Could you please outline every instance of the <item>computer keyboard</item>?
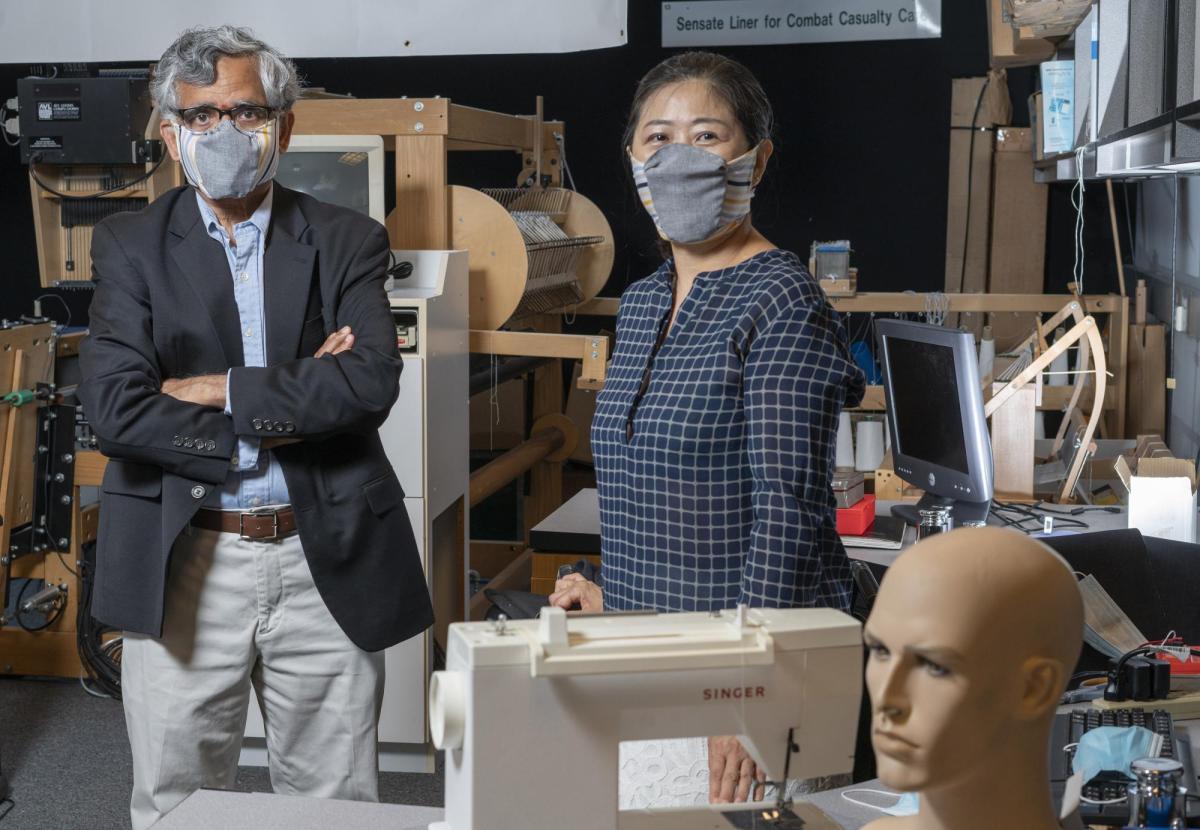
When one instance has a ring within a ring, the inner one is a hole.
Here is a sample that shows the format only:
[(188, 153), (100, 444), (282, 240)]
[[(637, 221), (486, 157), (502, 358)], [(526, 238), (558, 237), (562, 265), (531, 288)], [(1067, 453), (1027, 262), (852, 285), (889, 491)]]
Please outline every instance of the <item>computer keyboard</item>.
[[(1057, 800), (1061, 799), (1064, 781), (1072, 774), (1073, 747), (1087, 731), (1103, 726), (1127, 727), (1139, 726), (1149, 729), (1162, 737), (1162, 746), (1158, 757), (1177, 759), (1184, 765), (1184, 781), (1189, 790), (1195, 791), (1196, 781), (1190, 751), (1183, 751), (1175, 736), (1173, 719), (1170, 713), (1163, 710), (1146, 711), (1140, 708), (1078, 710), (1057, 715), (1053, 727), (1050, 745), (1050, 775)], [(1105, 771), (1085, 783), (1082, 794), (1085, 799), (1102, 802), (1118, 802), (1109, 804), (1082, 804), (1080, 814), (1085, 824), (1124, 826), (1129, 818), (1128, 804), (1122, 800), (1127, 794), (1127, 785), (1134, 779), (1121, 773)]]

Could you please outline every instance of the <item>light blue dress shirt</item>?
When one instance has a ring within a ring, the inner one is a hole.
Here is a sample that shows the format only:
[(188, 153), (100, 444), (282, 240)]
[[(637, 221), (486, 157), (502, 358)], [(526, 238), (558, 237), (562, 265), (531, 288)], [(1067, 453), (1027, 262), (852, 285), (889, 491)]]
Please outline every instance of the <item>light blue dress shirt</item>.
[[(197, 193), (196, 198), (207, 233), (222, 245), (228, 260), (239, 317), (245, 367), (265, 367), (265, 308), (263, 270), (265, 243), (271, 216), (273, 201), (273, 187), (249, 219), (233, 226), (233, 245), (212, 208)], [(206, 508), (229, 510), (250, 510), (271, 505), (284, 505), (290, 502), (281, 466), (270, 451), (261, 453), (261, 439), (240, 437), (238, 441), (237, 454), (231, 465), (231, 471), (222, 488), (214, 490), (204, 504)], [(227, 375), (225, 415), (231, 416)]]

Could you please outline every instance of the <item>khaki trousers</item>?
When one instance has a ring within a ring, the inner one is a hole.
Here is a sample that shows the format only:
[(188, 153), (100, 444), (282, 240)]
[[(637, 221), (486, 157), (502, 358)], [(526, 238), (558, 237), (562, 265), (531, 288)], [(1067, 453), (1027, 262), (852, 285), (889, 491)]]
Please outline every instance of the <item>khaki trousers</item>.
[(384, 683), (383, 652), (367, 653), (352, 643), (331, 616), (316, 589), (298, 535), (269, 542), (243, 540), (236, 534), (189, 528), (174, 546), (166, 593), (163, 638), (125, 633), (122, 658), (122, 694), (135, 772), (130, 812), (134, 830), (147, 828), (198, 788), (230, 788), (234, 783), (251, 688), (256, 692), (265, 723), (271, 782), (276, 793), (377, 801), (376, 730)]

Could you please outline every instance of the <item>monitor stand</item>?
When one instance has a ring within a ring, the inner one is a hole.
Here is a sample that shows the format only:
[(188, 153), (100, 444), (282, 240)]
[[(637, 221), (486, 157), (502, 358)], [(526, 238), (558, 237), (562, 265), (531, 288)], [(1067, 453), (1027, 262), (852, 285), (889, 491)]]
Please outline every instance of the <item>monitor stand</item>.
[(986, 521), (990, 507), (990, 501), (980, 502), (971, 502), (946, 498), (925, 493), (916, 504), (896, 504), (891, 507), (892, 516), (903, 519), (906, 523), (915, 526), (920, 526), (919, 510), (939, 507), (950, 507), (953, 527), (957, 528), (969, 523)]

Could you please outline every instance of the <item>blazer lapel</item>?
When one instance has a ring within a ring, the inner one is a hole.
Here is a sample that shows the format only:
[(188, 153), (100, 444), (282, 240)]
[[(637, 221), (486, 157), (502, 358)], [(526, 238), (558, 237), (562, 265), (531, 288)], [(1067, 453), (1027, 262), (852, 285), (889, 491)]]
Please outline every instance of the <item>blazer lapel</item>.
[(194, 194), (190, 191), (182, 196), (173, 216), (169, 232), (180, 239), (170, 252), (176, 265), (185, 276), (210, 317), (219, 342), (229, 366), (243, 366), (244, 362), (239, 318), (228, 261), (220, 243), (209, 237), (200, 217)]
[(298, 206), (294, 193), (276, 183), (270, 228), (264, 258), (264, 284), (267, 360), (269, 366), (296, 359), (311, 287), (316, 249), (303, 241), (308, 224)]

